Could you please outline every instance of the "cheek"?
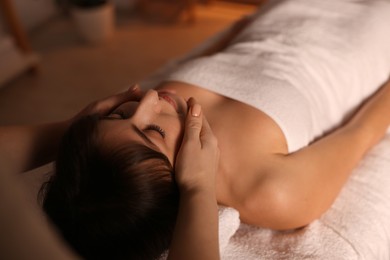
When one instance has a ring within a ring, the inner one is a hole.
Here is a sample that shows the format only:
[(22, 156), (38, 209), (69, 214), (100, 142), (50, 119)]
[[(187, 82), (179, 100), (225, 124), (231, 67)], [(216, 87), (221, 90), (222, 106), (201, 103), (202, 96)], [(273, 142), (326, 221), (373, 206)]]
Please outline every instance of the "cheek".
[(155, 123), (162, 127), (166, 133), (166, 142), (169, 150), (171, 150), (175, 156), (181, 143), (184, 131), (184, 122), (179, 118), (177, 114), (175, 115), (169, 114), (165, 114), (158, 118), (159, 119), (153, 123)]
[(166, 132), (171, 134), (173, 136), (177, 136), (181, 134), (183, 132), (184, 128), (184, 123), (176, 116), (168, 115), (170, 116), (166, 116), (162, 117), (160, 122), (156, 122), (156, 123), (160, 123), (160, 126), (163, 127)]
[(180, 126), (182, 125), (177, 125), (175, 126), (171, 126), (171, 129), (169, 130), (171, 134), (172, 141), (176, 143), (180, 142), (181, 144), (181, 140), (183, 136), (184, 132), (182, 127)]
[(169, 130), (171, 134), (170, 135), (171, 140), (170, 141), (172, 144), (174, 151), (174, 155), (176, 156), (182, 142), (183, 137), (184, 133), (184, 126), (180, 123), (176, 121), (176, 123), (172, 123)]

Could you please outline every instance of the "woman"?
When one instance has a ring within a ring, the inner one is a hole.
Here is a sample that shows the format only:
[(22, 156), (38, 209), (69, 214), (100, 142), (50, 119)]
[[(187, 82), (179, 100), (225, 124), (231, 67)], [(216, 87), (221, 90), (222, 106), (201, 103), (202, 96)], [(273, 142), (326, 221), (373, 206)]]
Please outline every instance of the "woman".
[[(44, 207), (71, 244), (84, 255), (119, 252), (118, 257), (135, 252), (141, 257), (153, 247), (155, 255), (169, 244), (176, 216), (177, 198), (172, 176), (176, 173), (175, 169), (187, 166), (176, 161), (182, 139), (187, 98), (194, 97), (201, 104), (202, 110), (194, 109), (194, 113), (206, 115), (219, 144), (220, 158), (216, 179), (216, 196), (218, 203), (237, 209), (243, 222), (264, 227), (282, 230), (305, 226), (325, 212), (336, 198), (352, 170), (367, 151), (379, 141), (390, 124), (390, 86), (388, 82), (357, 111), (357, 107), (378, 89), (390, 73), (389, 37), (382, 31), (387, 27), (390, 10), (388, 1), (366, 1), (364, 5), (360, 2), (346, 1), (308, 1), (273, 1), (246, 23), (240, 23), (217, 48), (206, 51), (207, 56), (184, 63), (153, 90), (146, 92), (140, 100), (124, 103), (103, 117), (87, 117), (74, 124), (66, 135), (58, 158), (56, 174), (47, 186)], [(317, 30), (325, 24), (327, 31)], [(288, 9), (289, 17), (283, 15)]]
[[(80, 257), (64, 243), (50, 223), (46, 222), (38, 210), (28, 202), (23, 186), (16, 177), (16, 173), (23, 172), (51, 160), (59, 141), (64, 131), (69, 125), (80, 117), (92, 114), (104, 115), (122, 103), (137, 98), (137, 91), (127, 91), (102, 100), (92, 103), (76, 117), (62, 122), (33, 126), (18, 126), (0, 127), (0, 160), (1, 164), (0, 181), (0, 226), (2, 231), (0, 237), (0, 259), (31, 259), (31, 257), (42, 259), (77, 259)], [(217, 215), (217, 206), (215, 196), (215, 172), (219, 157), (219, 152), (215, 138), (205, 118), (199, 114), (189, 111), (186, 119), (185, 136), (181, 149), (176, 170), (176, 178), (181, 194), (179, 211), (173, 239), (170, 246), (169, 259), (219, 259)], [(190, 107), (199, 107), (192, 99)], [(193, 160), (194, 155), (197, 159)]]

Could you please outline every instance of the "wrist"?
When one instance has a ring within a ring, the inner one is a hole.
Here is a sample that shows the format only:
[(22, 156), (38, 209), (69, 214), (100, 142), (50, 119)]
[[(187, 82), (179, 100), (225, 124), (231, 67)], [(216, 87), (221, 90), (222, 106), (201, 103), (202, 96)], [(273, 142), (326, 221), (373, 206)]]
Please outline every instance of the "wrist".
[(215, 193), (216, 187), (215, 180), (210, 178), (205, 179), (203, 178), (198, 178), (200, 179), (195, 179), (183, 181), (178, 183), (180, 192), (182, 193), (191, 194)]
[(215, 199), (216, 201), (216, 192), (214, 187), (196, 187), (189, 188), (191, 187), (182, 188), (181, 186), (180, 191), (180, 197), (183, 199), (187, 199), (200, 198)]

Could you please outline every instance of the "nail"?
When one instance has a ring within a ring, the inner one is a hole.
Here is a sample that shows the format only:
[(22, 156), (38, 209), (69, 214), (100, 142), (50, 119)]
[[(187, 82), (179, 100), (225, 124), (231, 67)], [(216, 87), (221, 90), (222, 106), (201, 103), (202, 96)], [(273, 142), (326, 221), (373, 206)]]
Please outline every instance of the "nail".
[(192, 116), (198, 117), (200, 115), (201, 111), (201, 106), (199, 104), (195, 104), (191, 109)]

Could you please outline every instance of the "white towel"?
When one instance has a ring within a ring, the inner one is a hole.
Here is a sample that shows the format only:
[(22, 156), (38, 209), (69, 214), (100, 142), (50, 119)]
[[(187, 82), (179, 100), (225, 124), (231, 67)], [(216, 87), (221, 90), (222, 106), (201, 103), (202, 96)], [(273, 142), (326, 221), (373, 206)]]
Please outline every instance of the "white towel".
[(381, 0), (352, 1), (348, 0), (272, 0), (264, 9), (254, 16), (254, 21), (234, 39), (228, 48), (214, 55), (195, 59), (185, 63), (168, 76), (167, 80), (184, 82), (201, 87), (252, 106), (262, 111), (273, 119), (280, 127), (286, 138), (289, 152), (293, 152), (305, 146), (325, 133), (340, 125), (343, 121), (362, 101), (373, 93), (388, 79), (390, 71), (390, 34), (388, 29), (390, 22), (390, 1)]

